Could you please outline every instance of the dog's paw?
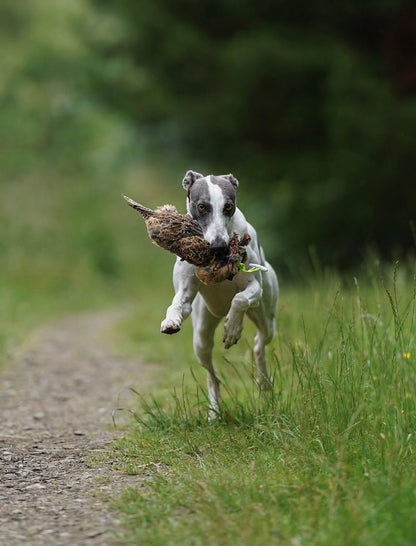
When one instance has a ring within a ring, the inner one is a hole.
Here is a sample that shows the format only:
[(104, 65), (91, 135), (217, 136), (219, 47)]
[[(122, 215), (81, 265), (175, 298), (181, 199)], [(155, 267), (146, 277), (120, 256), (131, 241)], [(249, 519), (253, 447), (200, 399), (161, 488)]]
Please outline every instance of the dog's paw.
[(164, 319), (161, 324), (160, 331), (162, 333), (171, 335), (177, 333), (181, 328), (181, 321), (176, 321), (169, 319)]
[(237, 343), (241, 336), (243, 328), (243, 321), (227, 316), (224, 326), (223, 337), (223, 341), (226, 350), (232, 346)]
[(258, 378), (257, 383), (261, 391), (265, 392), (272, 391), (273, 389), (273, 380), (268, 376), (262, 376)]

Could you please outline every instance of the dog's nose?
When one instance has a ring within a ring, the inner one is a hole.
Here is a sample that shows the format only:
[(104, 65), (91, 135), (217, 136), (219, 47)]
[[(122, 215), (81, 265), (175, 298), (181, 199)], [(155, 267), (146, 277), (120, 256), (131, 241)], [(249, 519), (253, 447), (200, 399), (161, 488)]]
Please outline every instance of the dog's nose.
[(216, 237), (211, 243), (210, 245), (213, 251), (220, 252), (226, 250), (226, 249), (228, 245), (227, 241), (220, 237)]

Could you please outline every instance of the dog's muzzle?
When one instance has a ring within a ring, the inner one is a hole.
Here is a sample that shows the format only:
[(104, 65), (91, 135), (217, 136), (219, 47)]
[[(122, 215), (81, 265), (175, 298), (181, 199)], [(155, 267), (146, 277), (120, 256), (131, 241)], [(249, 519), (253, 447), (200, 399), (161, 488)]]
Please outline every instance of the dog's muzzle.
[(211, 248), (215, 253), (220, 254), (228, 249), (228, 242), (223, 239), (219, 237), (216, 237), (210, 244)]

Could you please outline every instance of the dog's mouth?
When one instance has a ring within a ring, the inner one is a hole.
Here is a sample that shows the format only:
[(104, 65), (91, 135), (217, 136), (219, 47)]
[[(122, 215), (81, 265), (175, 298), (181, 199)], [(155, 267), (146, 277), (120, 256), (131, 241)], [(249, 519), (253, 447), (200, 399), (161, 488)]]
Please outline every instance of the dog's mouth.
[(228, 246), (222, 249), (215, 249), (214, 252), (215, 260), (218, 262), (222, 263), (222, 262), (226, 263), (228, 260), (230, 256), (230, 250)]

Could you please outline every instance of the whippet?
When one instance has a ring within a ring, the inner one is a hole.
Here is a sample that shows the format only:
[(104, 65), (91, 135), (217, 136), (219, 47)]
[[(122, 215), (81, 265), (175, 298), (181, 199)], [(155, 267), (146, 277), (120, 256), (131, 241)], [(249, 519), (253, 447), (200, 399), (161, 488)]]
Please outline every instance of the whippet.
[(205, 238), (216, 252), (225, 252), (230, 238), (234, 232), (241, 236), (247, 232), (252, 239), (246, 248), (248, 263), (253, 262), (262, 266), (262, 270), (247, 274), (240, 272), (231, 280), (227, 280), (211, 285), (204, 285), (195, 274), (197, 267), (178, 258), (173, 269), (173, 279), (175, 294), (172, 303), (167, 309), (166, 317), (161, 324), (161, 333), (174, 334), (180, 330), (182, 322), (192, 313), (194, 351), (199, 362), (208, 372), (208, 391), (211, 419), (220, 412), (220, 382), (212, 357), (215, 330), (221, 319), (225, 317), (223, 340), (226, 350), (236, 343), (241, 338), (245, 313), (252, 320), (257, 329), (254, 348), (254, 355), (260, 389), (266, 390), (271, 388), (271, 380), (266, 364), (266, 347), (273, 338), (275, 331), (275, 318), (279, 291), (277, 277), (271, 265), (266, 262), (263, 251), (257, 240), (256, 231), (246, 220), (243, 214), (236, 206), (236, 190), (239, 184), (234, 175), (206, 176), (193, 171), (188, 171), (183, 180), (183, 186), (187, 193), (187, 212), (200, 224)]

